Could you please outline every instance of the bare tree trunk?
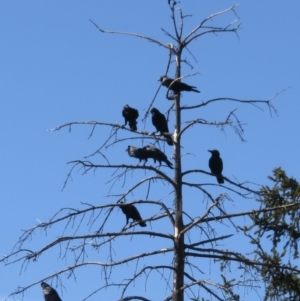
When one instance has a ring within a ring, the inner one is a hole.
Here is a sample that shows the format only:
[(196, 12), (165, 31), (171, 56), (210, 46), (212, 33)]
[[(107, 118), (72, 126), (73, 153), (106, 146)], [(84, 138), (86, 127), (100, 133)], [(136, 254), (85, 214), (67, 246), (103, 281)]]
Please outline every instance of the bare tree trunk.
[[(181, 173), (181, 153), (180, 142), (181, 138), (179, 134), (181, 129), (181, 123), (180, 100), (180, 94), (179, 92), (175, 99), (175, 112), (176, 116), (175, 135), (175, 180), (176, 184), (175, 193), (175, 222), (174, 237), (175, 235), (174, 244), (174, 277), (173, 296), (173, 300), (178, 301), (184, 301), (184, 290), (182, 289), (184, 284), (184, 234), (181, 234), (183, 229), (182, 210), (182, 178)], [(176, 78), (180, 78), (180, 66), (181, 52), (178, 52), (176, 56)]]

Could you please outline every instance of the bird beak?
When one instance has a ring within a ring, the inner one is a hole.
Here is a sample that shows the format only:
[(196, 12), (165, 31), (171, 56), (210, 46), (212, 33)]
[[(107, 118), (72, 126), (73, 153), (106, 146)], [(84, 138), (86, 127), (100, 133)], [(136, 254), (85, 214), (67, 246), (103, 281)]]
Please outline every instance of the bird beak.
[(208, 152), (212, 153), (212, 150), (208, 150)]

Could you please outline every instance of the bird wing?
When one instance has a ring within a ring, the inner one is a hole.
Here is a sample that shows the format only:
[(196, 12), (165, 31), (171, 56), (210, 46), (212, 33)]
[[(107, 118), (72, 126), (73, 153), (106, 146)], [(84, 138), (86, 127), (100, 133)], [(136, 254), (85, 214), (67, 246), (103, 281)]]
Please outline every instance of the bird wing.
[(223, 167), (223, 163), (221, 158), (215, 157), (211, 157), (209, 161), (209, 166), (210, 168), (212, 173), (219, 175), (222, 173)]
[(133, 109), (133, 113), (132, 111), (133, 115), (132, 113), (133, 117), (133, 118), (137, 119), (139, 117), (139, 113), (137, 109)]
[(130, 205), (130, 209), (129, 207), (130, 212), (130, 216), (133, 220), (137, 221), (142, 220), (141, 216), (138, 210), (134, 205)]
[(169, 131), (168, 127), (167, 120), (164, 114), (160, 113), (157, 117), (157, 122), (159, 125), (159, 131), (162, 132), (166, 132), (168, 133)]

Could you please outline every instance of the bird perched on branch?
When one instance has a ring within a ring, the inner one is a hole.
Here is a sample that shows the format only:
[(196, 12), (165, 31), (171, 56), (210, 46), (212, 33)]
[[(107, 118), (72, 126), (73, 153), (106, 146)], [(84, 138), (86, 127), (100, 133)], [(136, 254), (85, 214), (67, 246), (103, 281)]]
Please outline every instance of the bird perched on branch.
[(137, 222), (138, 222), (141, 227), (145, 227), (147, 226), (145, 222), (143, 222), (141, 216), (139, 212), (135, 206), (131, 204), (124, 204), (122, 201), (120, 206), (119, 204), (119, 206), (124, 214), (125, 214), (126, 218), (126, 224), (128, 224), (130, 218)]
[(223, 184), (224, 182), (224, 180), (222, 174), (223, 166), (223, 162), (220, 156), (220, 154), (218, 150), (208, 150), (212, 155), (210, 159), (209, 160), (209, 167), (211, 171), (211, 173), (215, 175), (219, 184)]
[(158, 109), (154, 108), (152, 108), (150, 112), (151, 112), (152, 116), (152, 122), (158, 132), (159, 130), (162, 136), (163, 135), (165, 138), (168, 145), (173, 145), (173, 142), (171, 136), (169, 135), (163, 134), (165, 133), (169, 133), (169, 131), (167, 121), (165, 115), (161, 113)]
[(158, 161), (161, 166), (161, 162), (165, 162), (168, 166), (169, 168), (173, 169), (173, 164), (168, 160), (166, 155), (161, 151), (153, 146), (149, 145), (146, 146), (142, 148), (146, 151), (147, 158), (151, 158), (154, 159), (154, 162)]
[(122, 112), (122, 116), (124, 117), (125, 121), (125, 125), (126, 127), (128, 121), (129, 125), (130, 129), (136, 131), (137, 129), (137, 121), (136, 121), (139, 116), (138, 110), (129, 106), (130, 105), (126, 105), (125, 107), (124, 105)]
[(58, 294), (56, 290), (46, 283), (44, 282), (42, 282), (41, 285), (43, 292), (43, 294), (45, 301), (62, 301)]
[(144, 159), (146, 164), (148, 157), (147, 153), (143, 148), (139, 148), (132, 146), (129, 145), (127, 149), (125, 150), (127, 151), (129, 156), (132, 157), (139, 159), (139, 163), (140, 162)]
[(183, 91), (192, 91), (198, 93), (200, 93), (200, 91), (196, 89), (196, 87), (195, 86), (191, 86), (182, 82), (181, 82), (178, 80), (174, 82), (173, 83), (174, 79), (170, 78), (167, 76), (161, 76), (159, 79), (160, 82), (161, 80), (162, 85), (168, 88), (174, 92), (176, 94), (177, 94)]

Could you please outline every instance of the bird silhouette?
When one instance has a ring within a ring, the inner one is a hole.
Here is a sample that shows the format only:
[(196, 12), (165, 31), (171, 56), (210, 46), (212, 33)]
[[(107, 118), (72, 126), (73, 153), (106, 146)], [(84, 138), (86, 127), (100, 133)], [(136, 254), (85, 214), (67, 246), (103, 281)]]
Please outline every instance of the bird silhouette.
[(166, 76), (161, 76), (159, 79), (160, 82), (161, 80), (162, 85), (168, 88), (174, 92), (176, 94), (177, 94), (183, 91), (192, 91), (198, 93), (200, 93), (200, 91), (196, 89), (196, 87), (195, 86), (191, 86), (182, 82), (178, 81), (172, 82), (175, 80)]
[(220, 154), (218, 150), (208, 150), (212, 155), (209, 160), (209, 167), (211, 171), (211, 173), (215, 175), (219, 184), (223, 184), (224, 182), (224, 180), (222, 174), (223, 166), (223, 162), (220, 156)]
[(144, 159), (146, 164), (148, 158), (147, 153), (143, 148), (139, 148), (132, 146), (129, 145), (127, 149), (125, 150), (127, 151), (129, 156), (132, 157), (139, 159), (139, 163), (140, 162)]
[(163, 134), (165, 133), (169, 133), (169, 131), (167, 121), (165, 115), (161, 113), (158, 109), (154, 108), (152, 108), (150, 112), (151, 112), (152, 116), (152, 122), (158, 132), (159, 130), (161, 134), (162, 135), (164, 136), (166, 141), (168, 144), (169, 145), (173, 145), (173, 142), (171, 136), (169, 135)]
[(124, 117), (125, 121), (125, 125), (126, 127), (128, 121), (129, 125), (130, 129), (136, 131), (137, 129), (137, 121), (136, 121), (139, 116), (138, 110), (129, 106), (130, 105), (126, 105), (125, 107), (124, 105), (122, 112), (122, 116)]
[(45, 282), (41, 282), (41, 286), (43, 291), (43, 294), (45, 301), (62, 301), (58, 294), (56, 290), (46, 283)]
[(126, 218), (126, 224), (128, 224), (130, 217), (134, 221), (138, 222), (141, 227), (145, 227), (147, 226), (145, 222), (143, 222), (140, 214), (138, 210), (134, 205), (130, 204), (124, 204), (122, 201), (119, 206), (124, 214), (125, 214)]
[(142, 148), (146, 151), (147, 158), (152, 158), (156, 164), (156, 161), (158, 161), (161, 166), (161, 162), (165, 162), (168, 166), (169, 168), (173, 169), (173, 164), (168, 160), (166, 155), (161, 151), (157, 148), (153, 146), (149, 145), (146, 146)]

